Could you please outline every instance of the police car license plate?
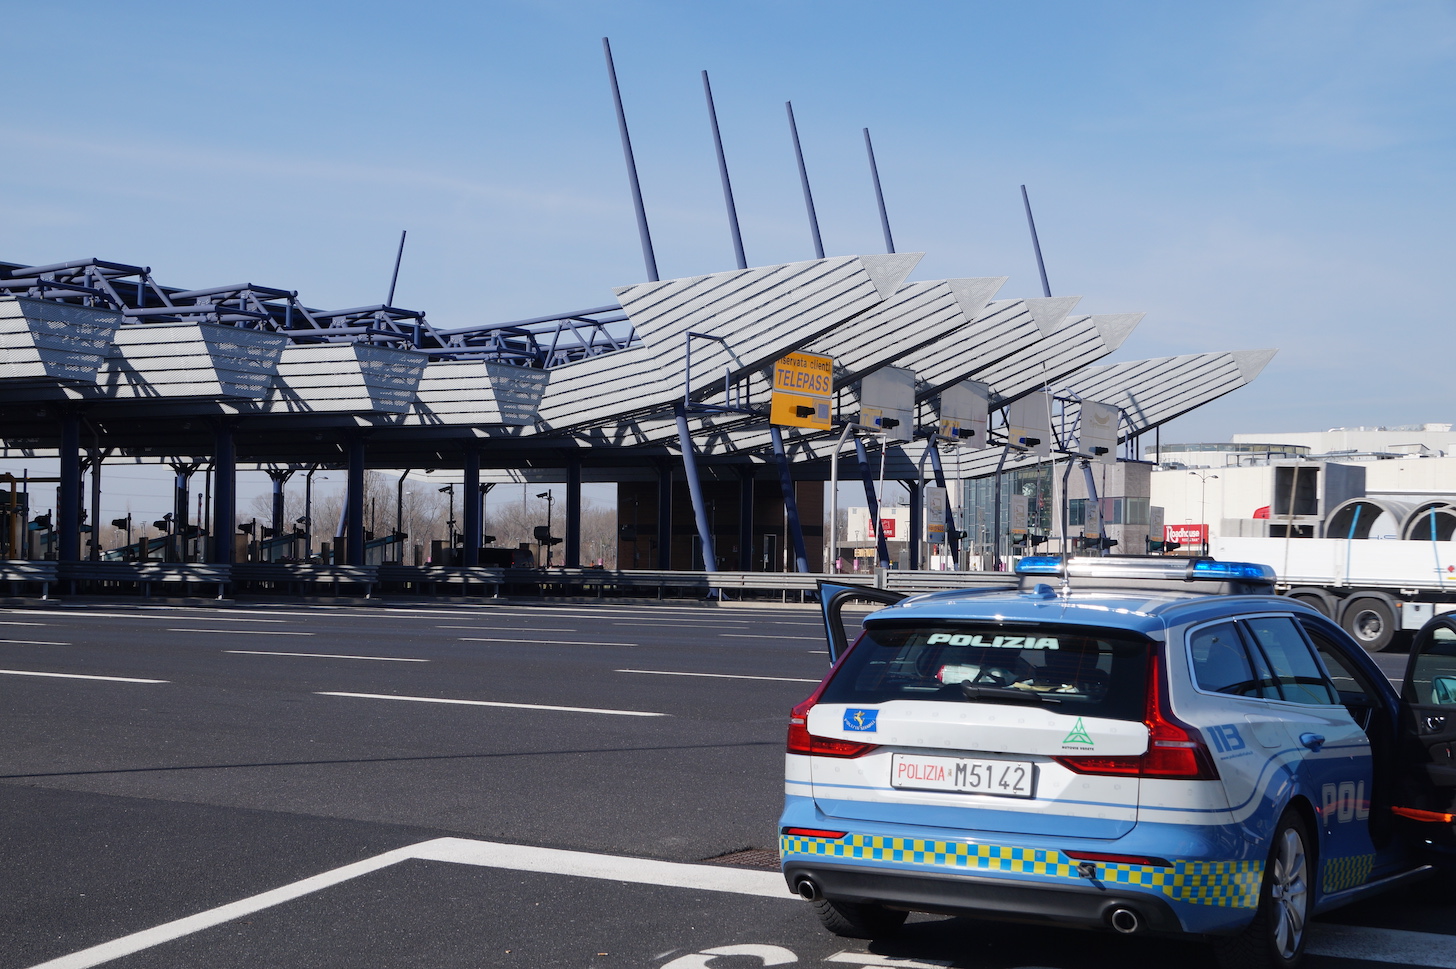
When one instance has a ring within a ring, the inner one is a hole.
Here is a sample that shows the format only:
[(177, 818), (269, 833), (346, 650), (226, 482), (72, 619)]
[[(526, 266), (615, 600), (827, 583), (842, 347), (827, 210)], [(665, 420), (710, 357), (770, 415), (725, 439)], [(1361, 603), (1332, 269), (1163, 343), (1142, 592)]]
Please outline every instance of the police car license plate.
[(1028, 798), (1034, 797), (1034, 765), (1030, 762), (972, 759), (896, 754), (892, 758), (892, 786), (896, 788), (957, 792)]

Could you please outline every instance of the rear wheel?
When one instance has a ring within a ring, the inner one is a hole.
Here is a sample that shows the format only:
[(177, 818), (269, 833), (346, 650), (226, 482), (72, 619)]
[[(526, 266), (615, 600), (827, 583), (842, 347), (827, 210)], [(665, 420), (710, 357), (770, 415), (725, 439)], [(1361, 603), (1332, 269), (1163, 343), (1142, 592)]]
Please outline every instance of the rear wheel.
[(1362, 595), (1351, 600), (1342, 611), (1340, 621), (1343, 628), (1369, 652), (1379, 652), (1385, 650), (1394, 639), (1395, 627), (1395, 616), (1390, 604), (1379, 598)]
[(836, 935), (849, 938), (874, 939), (891, 936), (897, 932), (908, 916), (908, 912), (890, 909), (871, 903), (853, 903), (820, 898), (812, 902), (815, 912), (824, 928)]
[(1294, 969), (1302, 962), (1312, 901), (1310, 878), (1315, 861), (1309, 851), (1309, 839), (1303, 820), (1292, 809), (1282, 817), (1276, 832), (1264, 873), (1257, 914), (1240, 935), (1214, 942), (1221, 969)]

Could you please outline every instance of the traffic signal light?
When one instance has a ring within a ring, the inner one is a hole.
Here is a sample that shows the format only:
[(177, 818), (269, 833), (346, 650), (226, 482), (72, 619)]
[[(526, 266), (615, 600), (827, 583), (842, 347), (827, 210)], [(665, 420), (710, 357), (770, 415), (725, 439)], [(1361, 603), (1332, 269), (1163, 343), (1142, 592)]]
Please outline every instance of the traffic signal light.
[(52, 513), (45, 513), (35, 517), (33, 523), (39, 530), (49, 530), (52, 526)]
[(115, 528), (125, 530), (130, 528), (130, 518), (119, 518), (111, 521), (111, 525)]
[(1150, 553), (1164, 553), (1174, 551), (1181, 547), (1181, 543), (1175, 541), (1159, 540), (1154, 540), (1150, 538), (1147, 541), (1147, 551)]
[(551, 546), (562, 543), (562, 538), (551, 536), (549, 526), (543, 525), (539, 525), (534, 527), (533, 533), (534, 537), (539, 544)]
[(1119, 544), (1117, 540), (1104, 536), (1096, 538), (1083, 536), (1077, 539), (1078, 547), (1085, 549), (1109, 550)]

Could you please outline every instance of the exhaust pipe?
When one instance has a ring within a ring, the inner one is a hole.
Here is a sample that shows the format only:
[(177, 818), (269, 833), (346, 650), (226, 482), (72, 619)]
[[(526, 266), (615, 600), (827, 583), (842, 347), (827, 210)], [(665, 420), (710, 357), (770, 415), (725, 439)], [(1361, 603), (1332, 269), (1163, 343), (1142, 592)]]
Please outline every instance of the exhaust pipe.
[(799, 895), (806, 900), (813, 901), (820, 897), (820, 892), (818, 886), (812, 879), (806, 877), (800, 879), (796, 885), (796, 890)]
[(1129, 908), (1117, 907), (1111, 912), (1110, 922), (1115, 931), (1122, 934), (1129, 935), (1137, 933), (1142, 927), (1141, 919), (1135, 911)]

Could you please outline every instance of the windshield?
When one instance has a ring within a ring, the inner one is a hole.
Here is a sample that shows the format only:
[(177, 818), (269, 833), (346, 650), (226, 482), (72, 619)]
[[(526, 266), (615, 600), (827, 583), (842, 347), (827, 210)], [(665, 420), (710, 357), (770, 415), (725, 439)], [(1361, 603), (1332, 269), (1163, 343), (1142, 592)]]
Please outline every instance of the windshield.
[(1044, 702), (1067, 714), (1136, 721), (1144, 718), (1149, 642), (1129, 632), (1088, 627), (947, 621), (933, 624), (870, 623), (822, 695), (822, 702), (861, 704), (906, 699), (958, 702), (1001, 702), (1022, 692), (1028, 701)]

